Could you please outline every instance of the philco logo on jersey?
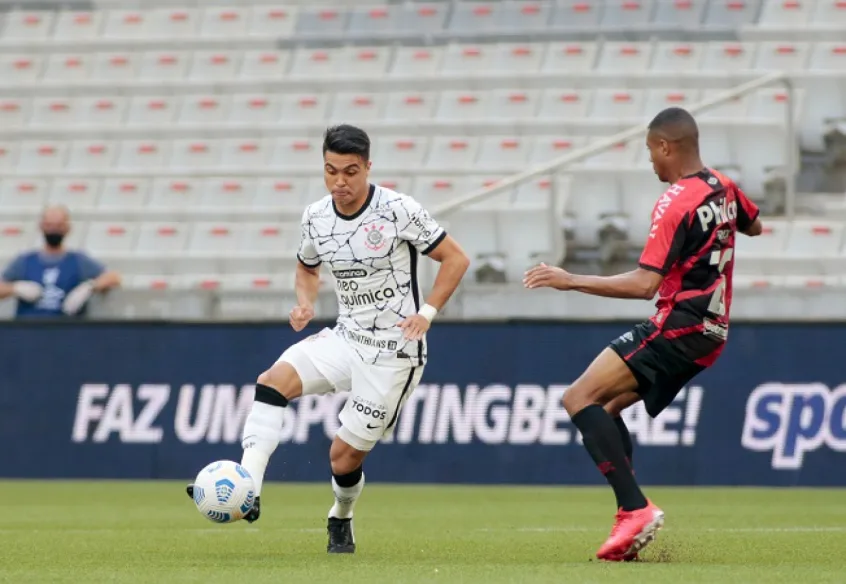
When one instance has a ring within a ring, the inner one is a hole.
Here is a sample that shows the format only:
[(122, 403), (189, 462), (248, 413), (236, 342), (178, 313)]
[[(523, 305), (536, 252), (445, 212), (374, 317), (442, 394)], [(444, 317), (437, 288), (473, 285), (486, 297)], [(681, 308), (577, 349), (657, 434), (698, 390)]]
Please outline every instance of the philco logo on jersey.
[(333, 270), (333, 274), (336, 279), (348, 279), (361, 278), (366, 276), (367, 274), (366, 270), (362, 269), (348, 269), (344, 270)]
[(382, 231), (384, 230), (384, 226), (377, 227), (374, 225), (369, 227), (365, 226), (364, 230), (366, 234), (365, 246), (374, 251), (378, 251), (384, 246), (386, 241)]
[(701, 206), (697, 210), (697, 214), (703, 231), (708, 231), (710, 227), (726, 223), (737, 219), (737, 201), (728, 202), (724, 196), (718, 201), (713, 201)]

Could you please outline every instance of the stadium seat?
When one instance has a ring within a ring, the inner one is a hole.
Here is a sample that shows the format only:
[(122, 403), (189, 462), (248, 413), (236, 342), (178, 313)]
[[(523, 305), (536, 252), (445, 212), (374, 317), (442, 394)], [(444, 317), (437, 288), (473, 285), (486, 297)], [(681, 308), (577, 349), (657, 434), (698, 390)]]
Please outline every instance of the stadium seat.
[(666, 190), (667, 185), (660, 182), (649, 166), (645, 168), (626, 172), (620, 175), (620, 180), (621, 210), (628, 217), (629, 225), (629, 240), (638, 245), (646, 242), (651, 225), (654, 206)]
[(56, 13), (51, 11), (41, 10), (10, 10), (5, 16), (5, 24), (0, 35), (5, 40), (42, 40), (50, 37)]
[(656, 44), (654, 57), (651, 66), (652, 71), (669, 72), (691, 72), (699, 69), (701, 63), (704, 57), (704, 50), (705, 46), (701, 43), (671, 42), (662, 42)]
[(586, 73), (593, 70), (599, 55), (599, 44), (592, 42), (554, 42), (549, 44), (541, 70), (544, 73)]
[(573, 152), (587, 143), (586, 139), (579, 137), (539, 136), (535, 138), (533, 147), (530, 156), (530, 160), (533, 165), (537, 165), (544, 164)]
[(816, 26), (821, 26), (834, 27), (836, 30), (846, 25), (846, 4), (841, 0), (817, 0), (816, 4), (816, 8), (811, 19), (811, 23)]
[(295, 32), (303, 36), (310, 35), (318, 35), (325, 36), (329, 35), (342, 36), (347, 25), (349, 14), (346, 10), (335, 8), (328, 6), (305, 7), (300, 9), (295, 28)]
[(712, 28), (729, 29), (733, 29), (740, 26), (754, 23), (758, 16), (761, 4), (761, 0), (710, 0), (704, 19), (704, 26)]
[(440, 70), (444, 57), (445, 48), (441, 47), (426, 47), (404, 46), (396, 49), (394, 60), (390, 70), (390, 75), (394, 77), (414, 78), (423, 76), (427, 77), (435, 74)]
[(487, 45), (483, 44), (475, 45), (451, 43), (445, 48), (441, 72), (448, 74), (470, 74), (489, 70), (494, 66), (496, 49), (494, 45)]
[(241, 37), (245, 35), (249, 21), (249, 11), (247, 7), (243, 8), (236, 6), (220, 6), (207, 8), (203, 10), (200, 22), (200, 36), (221, 39)]
[(33, 172), (56, 171), (60, 170), (64, 165), (67, 157), (68, 149), (67, 143), (57, 141), (43, 140), (36, 141), (25, 141), (21, 143), (20, 154), (18, 165), (18, 169), (25, 172)]
[[(498, 214), (507, 211), (511, 210), (516, 190), (513, 187), (504, 191), (488, 195), (476, 203), (469, 204), (465, 209), (468, 214), (481, 212), (486, 213), (494, 212)], [(491, 187), (507, 176), (505, 175), (494, 175), (493, 172), (490, 174), (469, 176), (464, 179), (463, 184), (467, 194), (484, 188)], [(480, 161), (477, 165), (479, 169), (483, 169), (487, 166)], [(489, 168), (493, 171), (499, 170), (492, 164)]]
[(179, 210), (200, 209), (203, 196), (203, 186), (202, 179), (183, 177), (160, 177), (153, 180), (149, 204), (152, 209), (165, 209), (173, 211)]
[(401, 17), (400, 6), (393, 5), (369, 6), (353, 7), (349, 16), (348, 33), (353, 36), (359, 36), (376, 35), (389, 33), (397, 29), (399, 25)]
[(131, 215), (137, 210), (141, 210), (147, 205), (150, 187), (150, 180), (145, 178), (124, 178), (118, 179), (108, 178), (103, 180), (98, 205), (102, 210), (117, 211), (124, 211)]
[(472, 168), (478, 152), (479, 142), (478, 138), (471, 138), (460, 136), (437, 136), (432, 138), (426, 165), (430, 169), (465, 169)]
[(498, 29), (506, 31), (532, 32), (546, 29), (553, 13), (553, 3), (548, 0), (504, 0), (498, 13)]
[(342, 123), (354, 120), (358, 123), (363, 124), (380, 119), (385, 108), (385, 101), (387, 96), (383, 93), (359, 92), (342, 92), (334, 95), (333, 106), (329, 121), (333, 123)]
[(600, 23), (601, 29), (606, 29), (621, 30), (619, 29), (637, 30), (641, 28), (646, 28), (650, 20), (653, 8), (653, 0), (606, 0)]
[(405, 121), (406, 122), (432, 118), (436, 109), (439, 93), (424, 91), (400, 91), (388, 93), (383, 120), (391, 122)]
[(250, 10), (250, 18), (248, 32), (249, 36), (273, 38), (285, 38), (290, 37), (294, 30), (297, 19), (298, 7), (284, 4), (273, 4), (267, 5), (254, 5)]
[(104, 21), (104, 12), (99, 10), (87, 11), (67, 11), (63, 10), (56, 13), (56, 20), (52, 35), (52, 38), (58, 41), (90, 40), (98, 38)]
[(71, 143), (69, 154), (68, 167), (76, 171), (87, 171), (87, 172), (108, 170), (113, 167), (118, 155), (118, 143), (107, 140), (78, 140)]
[(76, 110), (76, 105), (75, 100), (64, 98), (34, 98), (32, 105), (32, 112), (29, 124), (35, 127), (48, 127), (53, 128), (78, 124), (81, 120), (79, 114)]
[(565, 119), (572, 120), (585, 119), (588, 111), (591, 106), (592, 94), (586, 90), (569, 90), (548, 89), (543, 91), (539, 113), (539, 117), (546, 119), (559, 120)]
[(540, 90), (502, 89), (490, 91), (486, 116), (491, 119), (506, 121), (526, 120), (535, 118), (540, 107)]
[(44, 74), (44, 79), (48, 79), (52, 82), (63, 82), (65, 83), (86, 81), (89, 77), (95, 55), (83, 53), (63, 53), (51, 53), (47, 59)]
[(606, 122), (630, 125), (643, 121), (645, 106), (645, 99), (644, 92), (639, 90), (615, 89), (599, 89), (594, 92), (593, 99), (588, 114), (592, 120), (599, 122)]
[(661, 27), (682, 27), (686, 29), (695, 29), (699, 27), (703, 19), (705, 10), (710, 0), (658, 0), (656, 4), (655, 11), (652, 20), (652, 24)]
[(0, 98), (0, 125), (5, 128), (21, 128), (27, 125), (30, 114), (31, 104), (29, 99), (11, 98)]
[(593, 30), (598, 28), (601, 19), (602, 5), (588, 0), (557, 0), (554, 12), (551, 21), (551, 27), (566, 30)]
[(437, 177), (421, 175), (414, 179), (412, 196), (417, 200), (433, 214), (436, 208), (453, 201), (459, 196), (466, 195), (468, 191), (465, 189), (463, 179), (457, 179), (453, 177)]
[(791, 225), (787, 241), (785, 255), (789, 257), (804, 258), (832, 258), (838, 256), (843, 245), (844, 233), (844, 227), (843, 222), (834, 222), (822, 220), (796, 220)]
[(217, 168), (221, 160), (221, 144), (219, 140), (190, 139), (177, 139), (172, 142), (169, 163), (169, 167), (180, 171)]
[(279, 256), (294, 259), (299, 247), (301, 235), (301, 228), (299, 223), (281, 224), (277, 222), (250, 222), (244, 224), (242, 238), (238, 252), (252, 254), (258, 254), (268, 256)]
[(597, 69), (604, 72), (627, 73), (648, 70), (653, 49), (651, 44), (613, 41), (604, 43), (600, 54)]
[(218, 178), (208, 178), (201, 184), (202, 197), (200, 201), (201, 206), (206, 209), (226, 208), (241, 211), (246, 211), (250, 209), (255, 190), (255, 180), (234, 177)]
[(146, 23), (148, 14), (145, 10), (123, 9), (113, 9), (106, 13), (102, 30), (102, 36), (106, 39), (136, 39), (143, 38), (147, 35), (146, 30)]
[[(700, 113), (698, 117), (702, 119), (725, 118), (730, 118), (741, 119), (745, 117), (749, 110), (750, 99), (748, 95), (737, 96), (705, 110)], [(724, 91), (723, 90), (709, 89), (703, 90), (702, 101), (712, 99)]]
[(258, 179), (253, 201), (253, 205), (257, 208), (289, 209), (296, 214), (298, 219), (302, 216), (306, 204), (310, 202), (309, 179), (305, 178), (283, 177), (285, 178), (262, 178)]
[(138, 238), (135, 248), (136, 255), (145, 255), (149, 257), (176, 256), (187, 248), (188, 234), (188, 224), (176, 221), (154, 221), (142, 223), (138, 231)]
[(52, 186), (48, 198), (48, 203), (64, 205), (73, 212), (79, 209), (91, 210), (95, 208), (99, 194), (99, 182), (91, 179), (77, 178), (57, 178), (52, 181)]
[(644, 119), (650, 119), (664, 109), (671, 107), (678, 107), (687, 108), (701, 100), (699, 90), (686, 90), (682, 89), (678, 90), (654, 89), (646, 93), (645, 100)]
[(622, 209), (617, 175), (599, 171), (589, 172), (585, 171), (574, 174), (571, 180), (570, 195), (566, 202), (566, 211), (574, 218), (573, 225), (573, 230), (575, 242), (584, 246), (594, 246), (598, 244), (598, 231), (600, 224), (600, 217), (604, 214), (619, 214)]
[(302, 123), (314, 123), (323, 124), (328, 115), (330, 100), (329, 94), (315, 94), (285, 93), (280, 96), (280, 103), (281, 107), (280, 116), (280, 121), (287, 122), (296, 121)]
[(270, 80), (283, 78), (286, 74), (291, 61), (291, 52), (287, 50), (248, 50), (243, 53), (241, 62), (240, 73), (240, 78), (247, 80), (266, 79)]
[(735, 242), (735, 270), (740, 273), (757, 274), (766, 273), (776, 263), (784, 264), (784, 255), (789, 233), (789, 223), (783, 220), (763, 217), (764, 228), (763, 233), (756, 237), (749, 237), (738, 235)]
[(139, 230), (138, 224), (131, 222), (101, 221), (93, 221), (89, 223), (84, 243), (85, 249), (95, 255), (126, 254), (131, 253), (135, 246)]
[(806, 25), (810, 17), (815, 4), (806, 0), (765, 0), (760, 17), (757, 23), (757, 27), (778, 27), (787, 28), (800, 27)]
[(525, 182), (517, 187), (514, 198), (511, 205), (511, 209), (515, 211), (534, 210), (542, 211), (546, 213), (551, 208), (552, 186), (553, 182), (551, 176), (543, 176)]
[(448, 90), (441, 93), (436, 113), (437, 118), (443, 120), (460, 120), (464, 121), (471, 120), (480, 120), (485, 118), (485, 114), (489, 106), (488, 101), (489, 97), (489, 93), (484, 91), (476, 91)]
[(40, 55), (32, 55), (0, 52), (0, 73), (5, 81), (11, 85), (27, 84), (35, 82), (39, 77), (44, 66), (44, 57)]
[(188, 71), (190, 60), (190, 52), (168, 51), (151, 51), (143, 54), (140, 65), (139, 76), (140, 80), (153, 81), (174, 81), (184, 79)]
[(493, 31), (499, 28), (500, 21), (499, 16), (502, 11), (503, 2), (496, 2), (459, 1), (454, 4), (449, 24), (449, 30), (456, 32), (467, 33)]
[(131, 126), (160, 127), (167, 126), (175, 121), (178, 108), (178, 99), (172, 96), (151, 95), (140, 95), (131, 98), (127, 113), (127, 124)]
[(321, 163), (322, 149), (322, 145), (317, 139), (301, 138), (277, 138), (271, 153), (270, 165), (275, 168), (317, 168)]
[(145, 35), (153, 38), (176, 39), (184, 39), (198, 36), (200, 13), (198, 9), (179, 7), (172, 8), (154, 8), (147, 13)]
[(10, 170), (16, 167), (20, 154), (20, 147), (17, 142), (7, 141), (0, 141), (0, 170)]
[(128, 107), (128, 102), (127, 98), (119, 96), (89, 96), (77, 98), (77, 111), (81, 121), (88, 125), (94, 126), (98, 126), (102, 128), (119, 126), (123, 124), (124, 117), (126, 116)]
[(207, 95), (188, 95), (182, 97), (177, 116), (177, 123), (187, 125), (198, 125), (203, 127), (221, 123), (228, 117), (229, 103), (229, 96), (205, 94)]
[(505, 170), (514, 169), (518, 171), (527, 165), (532, 145), (531, 139), (519, 136), (488, 136), (481, 139), (478, 154), (473, 168), (485, 171), (495, 171), (499, 169)]
[(375, 139), (371, 149), (375, 168), (396, 169), (414, 169), (423, 167), (428, 151), (428, 144), (425, 138), (410, 136), (386, 136)]
[(809, 60), (810, 53), (809, 46), (805, 43), (777, 42), (764, 42), (759, 45), (758, 56), (755, 67), (762, 72), (773, 71), (801, 71), (805, 69)]
[(379, 173), (372, 175), (371, 181), (385, 188), (417, 198), (417, 194), (413, 192), (413, 179), (408, 175), (403, 175), (391, 174), (387, 175)]
[(272, 94), (252, 93), (254, 94), (234, 94), (231, 98), (228, 121), (232, 124), (258, 124), (277, 123), (280, 119), (281, 105), (278, 95)]
[(188, 78), (200, 81), (221, 81), (235, 78), (236, 74), (240, 67), (240, 52), (236, 51), (216, 50), (218, 51), (198, 51), (193, 54), (191, 66), (189, 71)]
[(222, 144), (221, 165), (223, 168), (235, 170), (236, 171), (245, 169), (262, 168), (267, 166), (268, 161), (270, 154), (270, 143), (264, 139), (237, 138), (235, 139), (225, 139)]
[(424, 34), (441, 31), (444, 27), (448, 13), (449, 4), (442, 2), (431, 2), (421, 3), (414, 2), (400, 4), (400, 9), (401, 13), (398, 24), (398, 30), (404, 32), (422, 33)]
[(29, 249), (36, 243), (38, 231), (36, 223), (32, 221), (12, 221), (0, 220), (0, 256), (4, 256), (10, 258), (14, 255)]
[(18, 179), (6, 178), (0, 180), (0, 207), (7, 212), (18, 211), (36, 211), (42, 209), (47, 199), (49, 184), (46, 180), (34, 178)]
[(533, 73), (539, 70), (545, 56), (545, 45), (529, 43), (501, 43), (496, 46), (490, 66), (490, 70), (495, 71), (520, 73), (521, 74)]
[(724, 73), (730, 73), (747, 71), (752, 69), (755, 56), (755, 47), (754, 43), (734, 42), (708, 42), (705, 49), (705, 56), (702, 62), (702, 70), (707, 72)]
[(582, 163), (585, 168), (596, 168), (621, 169), (629, 168), (634, 165), (635, 160), (638, 150), (638, 146), (630, 141), (617, 143), (611, 148), (597, 154), (588, 157)]
[[(749, 118), (761, 119), (777, 123), (781, 123), (785, 120), (789, 97), (785, 90), (781, 88), (769, 88), (756, 91), (750, 98)], [(801, 90), (794, 90), (794, 103), (792, 107), (793, 114), (796, 121), (802, 115), (804, 102), (804, 92)]]

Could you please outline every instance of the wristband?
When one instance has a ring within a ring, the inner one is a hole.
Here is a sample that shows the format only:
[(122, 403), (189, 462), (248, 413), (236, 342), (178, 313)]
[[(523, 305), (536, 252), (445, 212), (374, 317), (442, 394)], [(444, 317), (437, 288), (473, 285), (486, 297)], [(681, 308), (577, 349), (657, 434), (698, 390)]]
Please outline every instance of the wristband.
[(424, 304), (421, 308), (418, 313), (426, 319), (430, 324), (439, 311), (436, 308), (428, 304)]

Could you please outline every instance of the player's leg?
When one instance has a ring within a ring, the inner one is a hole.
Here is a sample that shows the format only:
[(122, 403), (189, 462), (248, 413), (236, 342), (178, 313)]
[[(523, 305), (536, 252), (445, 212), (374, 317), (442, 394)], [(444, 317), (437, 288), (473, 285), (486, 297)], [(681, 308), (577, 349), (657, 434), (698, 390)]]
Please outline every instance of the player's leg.
[(354, 510), (365, 484), (363, 465), (364, 460), (380, 439), (389, 433), (395, 425), (401, 408), (419, 382), (424, 368), (396, 368), (369, 366), (355, 361), (352, 368), (352, 389), (349, 397), (339, 416), (342, 425), (334, 439), (330, 451), (334, 502), (329, 511), (327, 528), (329, 538), (327, 549), (328, 553), (353, 553), (355, 549), (355, 539), (353, 527)]
[(614, 420), (620, 433), (623, 443), (625, 453), (630, 465), (633, 466), (633, 444), (629, 430), (625, 422), (621, 416), (622, 411), (633, 405), (642, 399), (638, 393), (634, 392), (630, 392), (612, 400), (605, 405), (605, 409)]

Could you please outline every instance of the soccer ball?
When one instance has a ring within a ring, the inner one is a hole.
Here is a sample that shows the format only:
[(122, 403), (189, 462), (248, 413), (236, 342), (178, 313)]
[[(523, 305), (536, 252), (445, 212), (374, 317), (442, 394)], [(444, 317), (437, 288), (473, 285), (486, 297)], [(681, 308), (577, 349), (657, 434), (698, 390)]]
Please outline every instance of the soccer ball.
[(194, 482), (193, 492), (195, 504), (200, 513), (208, 519), (216, 523), (230, 523), (242, 519), (251, 509), (255, 500), (255, 486), (252, 477), (241, 465), (229, 460), (219, 460), (208, 465), (200, 471)]

